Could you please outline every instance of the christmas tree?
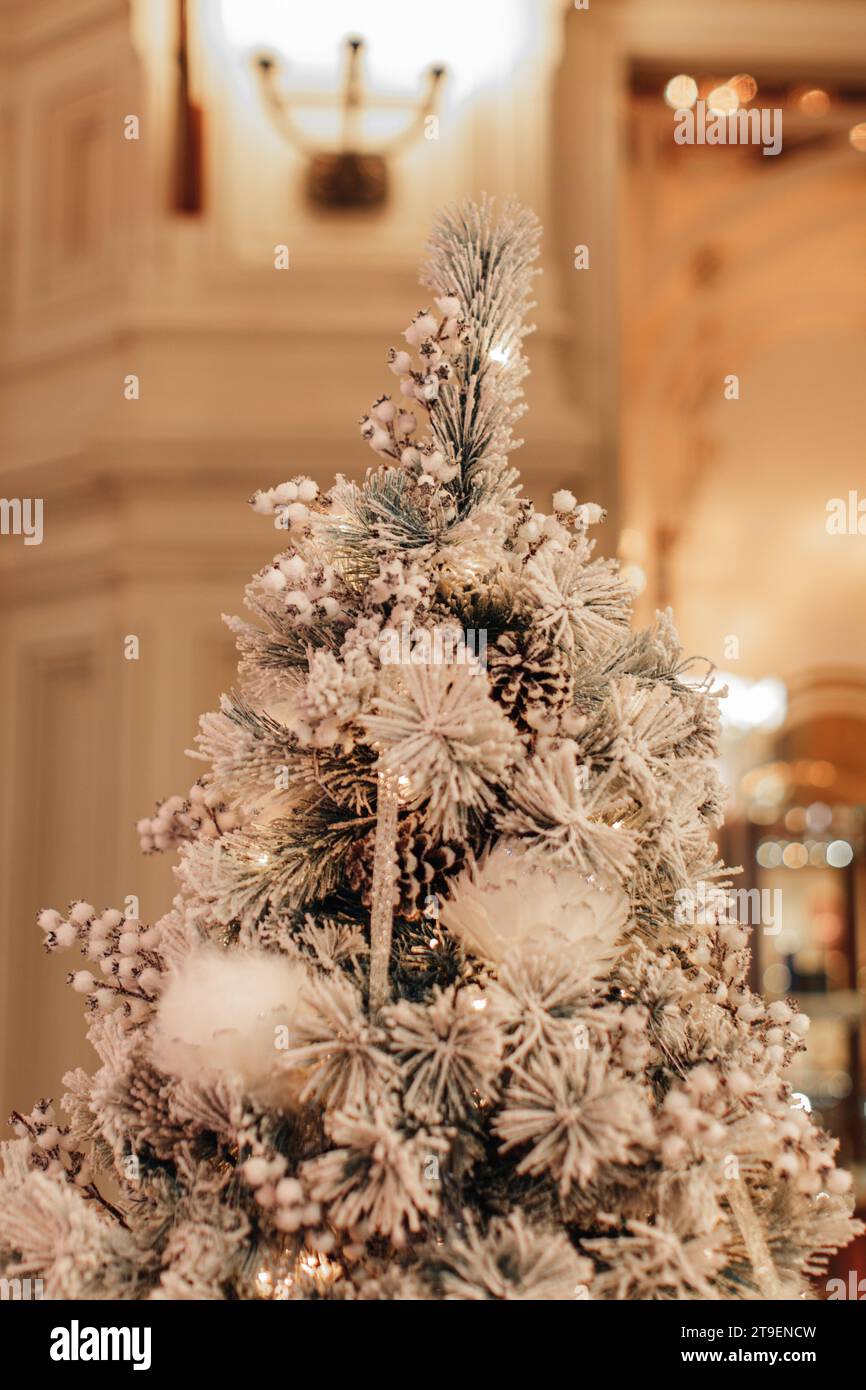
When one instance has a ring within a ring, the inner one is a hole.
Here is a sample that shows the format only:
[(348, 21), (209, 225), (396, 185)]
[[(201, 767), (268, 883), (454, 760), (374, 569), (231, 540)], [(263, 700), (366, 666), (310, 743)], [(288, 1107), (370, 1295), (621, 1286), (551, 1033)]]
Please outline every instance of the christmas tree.
[(827, 1254), (854, 1235), (848, 1175), (834, 1168), (834, 1144), (794, 1102), (783, 1069), (804, 1044), (809, 1019), (784, 1000), (767, 1005), (748, 988), (748, 933), (730, 910), (731, 884), (713, 841), (723, 799), (715, 769), (719, 701), (710, 676), (688, 676), (669, 613), (638, 634), (630, 626), (632, 593), (613, 561), (595, 558), (588, 531), (602, 513), (561, 490), (545, 516), (524, 500), (509, 457), (522, 407), (523, 349), (540, 230), (530, 212), (483, 202), (442, 215), (429, 244), (423, 283), (432, 294), (388, 357), (399, 390), (374, 402), (360, 432), (379, 458), (360, 484), (341, 477), (326, 495), (306, 476), (257, 493), (250, 504), (285, 533), (283, 550), (246, 590), (251, 622), (229, 619), (240, 653), (238, 688), (202, 719), (195, 754), (207, 767), (186, 798), (173, 796), (138, 826), (145, 850), (178, 850), (178, 897), (154, 925), (82, 902), (38, 916), (48, 952), (77, 948), (87, 959), (68, 979), (84, 998), (99, 1069), (66, 1074), (61, 1118), (47, 1100), (14, 1117), (0, 1185), (0, 1252), (7, 1277), (42, 1277), (49, 1298), (747, 1299), (808, 1297)]

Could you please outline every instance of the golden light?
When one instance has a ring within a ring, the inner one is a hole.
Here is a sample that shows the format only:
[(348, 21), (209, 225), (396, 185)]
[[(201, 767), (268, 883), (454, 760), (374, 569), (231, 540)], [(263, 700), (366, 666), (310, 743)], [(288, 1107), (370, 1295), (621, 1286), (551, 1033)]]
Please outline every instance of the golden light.
[(637, 528), (631, 527), (626, 527), (621, 531), (618, 550), (623, 560), (633, 560), (639, 563), (645, 559), (647, 547), (645, 534)]
[(698, 95), (698, 87), (696, 81), (690, 75), (680, 74), (669, 80), (664, 90), (664, 100), (669, 107), (675, 110), (683, 110), (691, 108), (694, 104)]
[(859, 123), (852, 127), (849, 133), (849, 140), (852, 148), (861, 153), (866, 153), (866, 122)]
[(843, 868), (848, 866), (853, 858), (853, 849), (846, 840), (833, 840), (827, 847), (826, 854), (826, 861), (829, 866), (835, 868)]
[(782, 860), (782, 849), (776, 841), (763, 841), (756, 852), (756, 860), (760, 866), (769, 869), (780, 867)]
[(808, 861), (808, 852), (805, 846), (797, 842), (793, 842), (788, 844), (783, 852), (782, 859), (783, 863), (787, 868), (794, 869), (799, 869), (805, 866)]
[(810, 117), (820, 117), (826, 114), (830, 109), (831, 103), (829, 95), (823, 89), (811, 88), (800, 92), (797, 99), (799, 107), (802, 113)]
[(647, 576), (642, 567), (635, 563), (628, 563), (621, 567), (621, 574), (626, 583), (631, 587), (636, 594), (640, 594), (646, 589), (647, 583)]
[(737, 93), (731, 85), (724, 84), (713, 89), (707, 97), (707, 107), (711, 114), (718, 116), (727, 116), (735, 113), (739, 106), (739, 99)]
[(782, 963), (777, 963), (767, 967), (763, 974), (763, 985), (766, 990), (775, 994), (783, 994), (790, 989), (791, 979), (790, 969)]
[(758, 84), (752, 76), (744, 72), (731, 78), (727, 84), (735, 93), (741, 105), (745, 105), (754, 99), (758, 90)]

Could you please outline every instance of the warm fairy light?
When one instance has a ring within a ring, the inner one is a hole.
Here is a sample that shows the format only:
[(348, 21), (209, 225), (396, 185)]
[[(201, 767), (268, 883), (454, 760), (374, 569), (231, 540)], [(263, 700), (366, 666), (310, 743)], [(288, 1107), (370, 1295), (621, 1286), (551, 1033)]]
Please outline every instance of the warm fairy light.
[(647, 583), (647, 576), (645, 571), (640, 565), (633, 563), (628, 563), (621, 568), (621, 574), (623, 579), (633, 590), (636, 594), (640, 594), (646, 589)]
[(823, 89), (811, 88), (800, 92), (797, 99), (800, 110), (803, 114), (812, 117), (819, 117), (828, 113), (831, 104), (829, 95)]
[(859, 123), (852, 127), (849, 133), (849, 140), (851, 145), (857, 152), (866, 153), (866, 122)]
[(846, 840), (834, 840), (827, 846), (826, 855), (826, 861), (829, 866), (835, 868), (843, 868), (848, 866), (853, 858), (853, 848)]
[(484, 1010), (487, 1006), (487, 999), (478, 999), (472, 1002), (473, 1009), (480, 1012)]
[(756, 860), (761, 867), (769, 869), (778, 868), (782, 862), (782, 848), (776, 841), (764, 841), (759, 846), (756, 852)]
[(261, 865), (265, 865), (269, 862), (269, 858), (268, 854), (263, 852), (258, 857), (258, 863)]
[(313, 1283), (320, 1293), (343, 1277), (344, 1270), (341, 1264), (320, 1252), (304, 1249), (297, 1256), (292, 1271), (276, 1274), (270, 1269), (261, 1269), (255, 1276), (255, 1290), (258, 1297), (265, 1300), (278, 1301), (288, 1300), (295, 1285), (300, 1282)]
[(776, 678), (768, 677), (755, 681), (720, 671), (715, 674), (716, 685), (727, 687), (728, 695), (720, 701), (720, 710), (723, 726), (727, 732), (743, 733), (758, 730), (771, 731), (781, 726), (787, 713), (787, 692), (784, 683)]
[(763, 986), (768, 992), (776, 994), (784, 994), (790, 989), (791, 981), (791, 972), (784, 963), (775, 963), (764, 970), (762, 978)]
[(745, 105), (754, 99), (758, 90), (758, 84), (752, 76), (744, 72), (731, 78), (727, 84), (735, 93), (740, 104)]
[(634, 527), (624, 527), (620, 534), (618, 550), (621, 557), (624, 561), (632, 561), (640, 563), (645, 559), (647, 548), (645, 533)]
[(508, 362), (510, 357), (510, 349), (501, 345), (497, 345), (491, 348), (490, 355), (491, 359), (499, 363), (504, 364)]
[(736, 112), (739, 106), (739, 99), (737, 93), (731, 85), (724, 84), (713, 89), (707, 97), (707, 108), (711, 114), (719, 116), (727, 116)]
[(808, 861), (808, 852), (805, 846), (797, 842), (790, 842), (783, 851), (782, 860), (785, 867), (791, 869), (799, 869), (805, 866)]
[(694, 104), (698, 95), (698, 87), (696, 81), (691, 76), (680, 74), (669, 80), (664, 90), (664, 99), (667, 105), (675, 110), (683, 110), (691, 108)]

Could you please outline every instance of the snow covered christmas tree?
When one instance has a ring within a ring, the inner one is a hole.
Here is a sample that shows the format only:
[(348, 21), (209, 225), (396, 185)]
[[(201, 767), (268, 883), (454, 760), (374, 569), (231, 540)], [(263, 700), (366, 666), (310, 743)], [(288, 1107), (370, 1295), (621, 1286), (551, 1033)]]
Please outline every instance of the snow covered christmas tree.
[(196, 753), (208, 766), (187, 797), (171, 797), (139, 828), (145, 850), (179, 850), (179, 892), (169, 913), (151, 925), (81, 902), (39, 915), (47, 949), (84, 953), (70, 984), (83, 995), (99, 1069), (67, 1073), (61, 1115), (46, 1100), (14, 1118), (0, 1190), (0, 1261), (8, 1276), (38, 1276), (50, 1298), (751, 1299), (808, 1296), (825, 1254), (854, 1235), (848, 1175), (833, 1167), (834, 1144), (793, 1101), (783, 1068), (803, 1046), (809, 1020), (783, 1000), (767, 1005), (747, 987), (748, 933), (729, 913), (729, 883), (712, 839), (723, 799), (714, 769), (719, 711), (711, 679), (689, 681), (669, 614), (635, 635), (628, 584), (587, 538), (600, 509), (559, 491), (547, 516), (525, 502), (510, 462), (526, 367), (522, 347), (540, 229), (529, 212), (482, 203), (446, 212), (434, 229), (423, 279), (432, 297), (388, 357), (398, 390), (373, 404), (361, 432), (378, 457), (362, 485), (340, 478), (326, 495), (304, 476), (256, 494), (251, 505), (283, 531), (284, 549), (246, 591), (252, 623), (230, 620), (241, 656), (237, 689), (202, 720)]

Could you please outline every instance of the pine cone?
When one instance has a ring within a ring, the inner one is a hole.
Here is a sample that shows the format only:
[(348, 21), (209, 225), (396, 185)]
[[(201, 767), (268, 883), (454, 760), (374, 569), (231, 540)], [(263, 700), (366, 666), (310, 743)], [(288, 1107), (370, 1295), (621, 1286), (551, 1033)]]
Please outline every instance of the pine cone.
[(573, 680), (569, 656), (565, 650), (552, 644), (541, 634), (530, 630), (523, 632), (505, 632), (487, 652), (487, 662), (492, 694), (501, 704), (511, 719), (528, 729), (538, 729), (550, 720), (556, 720), (573, 703)]
[[(465, 847), (455, 842), (440, 843), (424, 828), (420, 814), (410, 813), (400, 819), (397, 836), (397, 858), (399, 873), (396, 888), (400, 895), (394, 911), (405, 920), (415, 920), (421, 917), (428, 896), (442, 890), (444, 877), (459, 871), (465, 861)], [(346, 877), (353, 890), (357, 892), (366, 906), (371, 905), (375, 830), (352, 844), (346, 856)]]

